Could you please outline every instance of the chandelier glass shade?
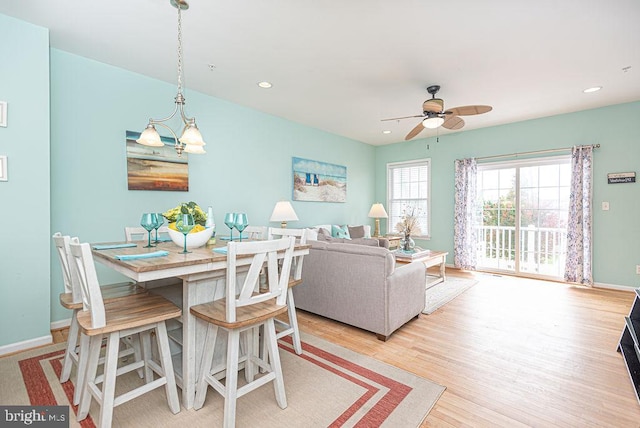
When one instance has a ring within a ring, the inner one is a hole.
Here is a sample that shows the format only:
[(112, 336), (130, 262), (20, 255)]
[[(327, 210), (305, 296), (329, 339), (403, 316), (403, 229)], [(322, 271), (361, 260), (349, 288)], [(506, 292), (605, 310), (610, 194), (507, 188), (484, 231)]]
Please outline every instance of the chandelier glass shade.
[[(186, 115), (184, 109), (185, 101), (182, 84), (183, 77), (182, 38), (182, 28), (181, 11), (188, 9), (189, 5), (185, 0), (169, 0), (172, 5), (178, 9), (178, 92), (174, 99), (175, 107), (171, 115), (163, 119), (156, 119), (150, 118), (147, 126), (136, 141), (142, 145), (154, 147), (159, 147), (164, 145), (157, 131), (156, 126), (160, 126), (169, 131), (174, 140), (174, 147), (179, 157), (183, 152), (197, 154), (202, 154), (206, 153), (204, 149), (205, 142), (195, 122), (195, 118), (191, 118)], [(165, 123), (172, 119), (178, 112), (183, 125), (182, 132), (179, 138), (172, 128)]]

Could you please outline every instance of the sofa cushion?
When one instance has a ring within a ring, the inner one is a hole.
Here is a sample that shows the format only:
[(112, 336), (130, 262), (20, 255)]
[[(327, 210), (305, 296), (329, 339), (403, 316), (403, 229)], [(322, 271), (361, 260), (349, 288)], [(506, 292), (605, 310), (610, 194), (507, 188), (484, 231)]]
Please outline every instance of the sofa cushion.
[(378, 240), (376, 239), (360, 238), (355, 238), (344, 242), (348, 243), (362, 245), (372, 246), (376, 247), (380, 246)]
[(340, 226), (341, 225), (332, 225), (331, 235), (335, 238), (351, 239), (349, 233), (348, 226), (344, 225)]
[(360, 225), (362, 226), (348, 226), (348, 230), (349, 234), (352, 239), (360, 238), (364, 238), (365, 236), (365, 230), (364, 226)]

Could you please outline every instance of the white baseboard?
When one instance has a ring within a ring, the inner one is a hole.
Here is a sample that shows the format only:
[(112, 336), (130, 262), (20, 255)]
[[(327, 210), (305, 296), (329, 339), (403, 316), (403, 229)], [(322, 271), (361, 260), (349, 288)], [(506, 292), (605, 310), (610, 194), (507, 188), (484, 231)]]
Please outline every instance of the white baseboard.
[(634, 292), (636, 287), (613, 284), (601, 283), (594, 283), (594, 288), (598, 288), (616, 290), (621, 291)]
[(25, 350), (45, 345), (52, 344), (53, 342), (52, 336), (50, 334), (45, 336), (11, 344), (0, 346), (0, 356)]
[(50, 327), (51, 330), (56, 330), (68, 327), (70, 326), (71, 318), (67, 318), (69, 319), (60, 320), (60, 321), (51, 322)]

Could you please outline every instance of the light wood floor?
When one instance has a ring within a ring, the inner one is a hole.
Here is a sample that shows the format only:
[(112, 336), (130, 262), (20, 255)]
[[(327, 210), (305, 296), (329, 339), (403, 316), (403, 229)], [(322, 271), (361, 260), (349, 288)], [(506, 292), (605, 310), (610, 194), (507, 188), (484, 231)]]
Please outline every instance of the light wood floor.
[[(300, 328), (306, 332), (439, 383), (447, 388), (424, 422), (423, 426), (517, 427), (524, 426), (551, 427), (640, 427), (640, 406), (637, 402), (621, 356), (616, 349), (624, 321), (633, 301), (634, 293), (573, 287), (558, 283), (476, 274), (479, 283), (434, 313), (411, 321), (391, 336), (387, 342), (380, 342), (373, 334), (302, 311), (298, 313)], [(60, 341), (66, 340), (66, 331), (56, 331), (53, 336)], [(454, 271), (448, 274), (471, 276)]]

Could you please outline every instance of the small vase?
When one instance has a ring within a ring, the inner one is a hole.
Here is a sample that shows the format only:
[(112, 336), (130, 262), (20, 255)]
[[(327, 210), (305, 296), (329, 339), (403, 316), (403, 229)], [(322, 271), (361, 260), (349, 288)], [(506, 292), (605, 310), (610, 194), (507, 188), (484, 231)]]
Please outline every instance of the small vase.
[(411, 252), (413, 251), (415, 247), (415, 243), (413, 239), (409, 236), (404, 236), (401, 240), (399, 245), (401, 250), (405, 252)]

